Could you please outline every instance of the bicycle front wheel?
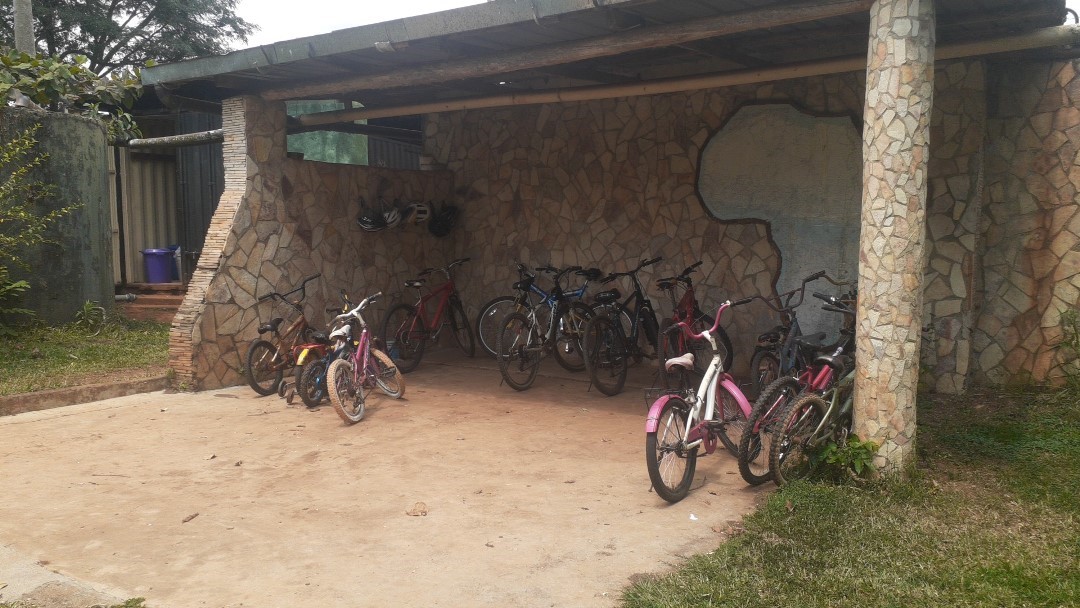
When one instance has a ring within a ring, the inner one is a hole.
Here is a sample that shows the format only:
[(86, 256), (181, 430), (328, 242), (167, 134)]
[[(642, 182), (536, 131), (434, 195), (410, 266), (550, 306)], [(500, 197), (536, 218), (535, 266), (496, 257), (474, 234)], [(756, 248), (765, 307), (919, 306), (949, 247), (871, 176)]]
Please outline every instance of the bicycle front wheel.
[(506, 383), (516, 390), (521, 391), (528, 389), (534, 381), (542, 355), (542, 343), (538, 329), (527, 316), (513, 311), (506, 316), (500, 324), (500, 329), (496, 339), (497, 358), (502, 376)]
[(738, 444), (747, 425), (747, 413), (743, 411), (735, 397), (729, 390), (719, 384), (716, 389), (716, 395), (717, 401), (716, 406), (715, 419), (719, 423), (718, 436), (721, 442), (732, 456), (738, 457)]
[(258, 394), (264, 396), (275, 394), (283, 379), (283, 371), (277, 355), (277, 349), (267, 340), (258, 340), (249, 347), (247, 355), (246, 379), (250, 387)]
[(588, 321), (583, 332), (583, 344), (586, 364), (592, 384), (602, 393), (608, 396), (618, 395), (625, 383), (627, 372), (627, 350), (624, 337), (617, 325), (613, 323), (611, 317), (605, 314), (599, 314)]
[(426, 344), (424, 321), (417, 316), (415, 307), (407, 304), (400, 304), (390, 309), (384, 321), (382, 335), (388, 353), (402, 373), (408, 373), (414, 370), (420, 363)]
[(496, 357), (496, 340), (499, 324), (512, 311), (523, 312), (516, 304), (518, 298), (511, 296), (500, 296), (489, 301), (482, 306), (476, 322), (476, 338), (481, 348), (492, 357)]
[(682, 442), (687, 428), (690, 406), (681, 397), (671, 397), (660, 410), (657, 430), (646, 434), (646, 463), (652, 486), (658, 496), (670, 503), (678, 502), (687, 495), (696, 470), (697, 448), (687, 450)]
[(779, 486), (806, 477), (812, 472), (814, 465), (812, 450), (810, 444), (816, 430), (821, 424), (828, 406), (824, 399), (814, 394), (807, 394), (795, 400), (780, 417), (779, 423), (773, 431), (770, 449), (770, 463), (774, 482)]
[(758, 485), (772, 479), (770, 452), (773, 428), (779, 423), (779, 417), (799, 394), (799, 385), (797, 379), (790, 377), (784, 377), (776, 380), (764, 389), (756, 401), (739, 442), (738, 455), (739, 472), (749, 485)]
[(468, 357), (473, 357), (475, 353), (475, 342), (472, 329), (459, 299), (455, 296), (450, 299), (447, 309), (451, 327), (454, 338), (462, 352)]
[(331, 403), (341, 419), (348, 424), (359, 422), (364, 417), (366, 396), (367, 390), (355, 381), (354, 364), (352, 360), (338, 359), (331, 363), (327, 373), (328, 391)]
[(328, 365), (326, 356), (312, 359), (304, 363), (299, 379), (296, 384), (296, 389), (304, 404), (310, 408), (317, 407), (326, 394), (326, 374)]
[(584, 327), (588, 320), (593, 314), (592, 309), (580, 302), (575, 301), (571, 303), (560, 319), (553, 352), (556, 362), (565, 369), (572, 372), (584, 371), (586, 367), (582, 350), (582, 338)]
[(370, 373), (374, 374), (375, 381), (383, 393), (395, 399), (400, 399), (405, 393), (405, 382), (402, 374), (389, 355), (380, 350), (373, 348), (370, 351), (372, 369)]

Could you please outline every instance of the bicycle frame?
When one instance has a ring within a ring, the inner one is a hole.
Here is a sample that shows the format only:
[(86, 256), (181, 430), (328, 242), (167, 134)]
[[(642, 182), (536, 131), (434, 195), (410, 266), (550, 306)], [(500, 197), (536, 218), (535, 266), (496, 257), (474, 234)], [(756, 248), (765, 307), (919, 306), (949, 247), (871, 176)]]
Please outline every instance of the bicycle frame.
[[(454, 283), (452, 279), (431, 290), (426, 294), (421, 294), (415, 306), (417, 311), (414, 320), (414, 324), (409, 331), (422, 331), (428, 336), (434, 334), (441, 325), (442, 319), (452, 294), (457, 293)], [(437, 298), (439, 302), (429, 324), (428, 319), (428, 303)], [(419, 328), (415, 327), (415, 321), (419, 321), (423, 326)]]
[[(805, 444), (813, 448), (823, 445), (834, 437), (836, 429), (836, 423), (851, 410), (853, 403), (853, 391), (847, 390), (853, 384), (854, 378), (854, 369), (841, 379), (827, 392), (832, 394), (827, 400), (828, 408), (824, 413), (821, 421), (814, 430)], [(842, 394), (846, 397), (841, 401)]]

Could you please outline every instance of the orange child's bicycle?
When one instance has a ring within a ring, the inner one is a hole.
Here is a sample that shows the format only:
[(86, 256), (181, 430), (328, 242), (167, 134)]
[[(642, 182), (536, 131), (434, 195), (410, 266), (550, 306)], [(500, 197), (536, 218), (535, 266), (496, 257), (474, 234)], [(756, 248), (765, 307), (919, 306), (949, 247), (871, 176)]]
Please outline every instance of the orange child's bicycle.
[(284, 304), (288, 315), (296, 314), (296, 318), (281, 332), (281, 326), (286, 320), (280, 315), (259, 326), (258, 331), (260, 335), (269, 334), (269, 339), (261, 338), (252, 343), (247, 351), (245, 375), (249, 386), (258, 394), (266, 396), (277, 392), (282, 383), (285, 370), (295, 368), (297, 358), (304, 349), (314, 344), (328, 347), (329, 342), (325, 334), (315, 331), (309, 324), (304, 314), (302, 304), (306, 294), (305, 288), (308, 283), (320, 277), (321, 273), (305, 278), (300, 286), (286, 293), (273, 292), (259, 297), (258, 302), (270, 300)]
[[(418, 298), (415, 305), (399, 304), (389, 310), (383, 324), (382, 336), (388, 353), (401, 372), (408, 373), (418, 366), (423, 355), (427, 342), (436, 340), (444, 328), (448, 327), (461, 350), (467, 357), (472, 357), (476, 349), (471, 326), (465, 314), (452, 274), (454, 268), (470, 260), (470, 258), (460, 258), (441, 268), (429, 268), (422, 271), (418, 278), (405, 281), (405, 286), (416, 290)], [(426, 281), (425, 276), (439, 272), (445, 275), (446, 282), (424, 294), (423, 289)], [(427, 308), (433, 302), (437, 302), (433, 315)]]

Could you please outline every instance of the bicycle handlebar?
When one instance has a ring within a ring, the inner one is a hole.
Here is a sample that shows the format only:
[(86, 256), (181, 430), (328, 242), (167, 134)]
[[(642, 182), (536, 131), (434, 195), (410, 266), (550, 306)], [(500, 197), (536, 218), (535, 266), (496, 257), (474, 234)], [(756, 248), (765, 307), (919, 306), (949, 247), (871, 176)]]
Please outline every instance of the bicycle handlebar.
[(622, 276), (636, 276), (636, 273), (645, 267), (655, 264), (663, 259), (660, 255), (652, 259), (642, 260), (634, 270), (623, 272), (616, 272), (610, 273), (605, 278), (601, 279), (601, 283), (606, 284)]
[[(272, 292), (264, 295), (257, 298), (257, 302), (261, 302), (273, 298), (279, 299), (296, 309), (303, 312), (299, 305), (306, 296), (306, 284), (320, 277), (322, 273), (317, 273), (304, 279), (299, 286), (290, 291), (284, 293)], [(302, 293), (298, 301), (292, 302), (287, 297), (298, 292)]]
[(335, 317), (334, 322), (343, 321), (351, 317), (354, 317), (360, 320), (360, 312), (369, 305), (377, 301), (378, 298), (382, 296), (382, 292), (378, 292), (363, 299), (356, 307), (349, 311), (341, 314)]
[(677, 329), (681, 329), (691, 340), (701, 340), (706, 339), (706, 334), (714, 334), (719, 327), (721, 318), (724, 312), (727, 308), (744, 305), (760, 297), (761, 296), (753, 296), (733, 301), (728, 300), (722, 303), (719, 307), (715, 316), (714, 323), (712, 327), (699, 333), (694, 333), (686, 321), (680, 321), (666, 330), (666, 333), (672, 333)]

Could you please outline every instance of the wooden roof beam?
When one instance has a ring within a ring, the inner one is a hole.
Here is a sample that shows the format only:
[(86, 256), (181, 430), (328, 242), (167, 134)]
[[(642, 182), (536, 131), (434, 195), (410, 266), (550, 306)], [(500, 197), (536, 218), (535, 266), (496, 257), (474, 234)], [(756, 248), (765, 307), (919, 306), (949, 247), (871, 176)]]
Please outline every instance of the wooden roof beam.
[(261, 93), (264, 98), (274, 100), (317, 98), (350, 92), (412, 86), (489, 76), (615, 55), (644, 49), (678, 45), (719, 36), (793, 24), (820, 20), (868, 11), (873, 0), (836, 0), (743, 11), (711, 18), (639, 29), (565, 43), (547, 45), (477, 58), (454, 60), (317, 83), (268, 88)]

